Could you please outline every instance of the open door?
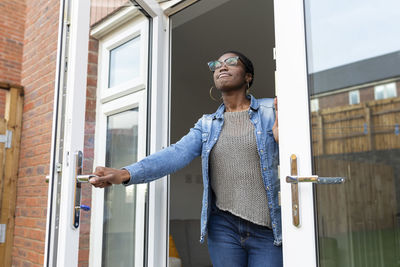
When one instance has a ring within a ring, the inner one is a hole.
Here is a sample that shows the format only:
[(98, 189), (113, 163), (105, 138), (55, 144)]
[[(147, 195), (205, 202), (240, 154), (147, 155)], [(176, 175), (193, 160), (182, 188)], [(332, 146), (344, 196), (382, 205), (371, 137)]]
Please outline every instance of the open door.
[[(165, 81), (167, 34), (165, 30), (166, 17), (157, 1), (127, 1), (65, 0), (60, 7), (60, 32), (58, 50), (58, 63), (53, 131), (52, 157), (49, 180), (49, 197), (46, 242), (45, 266), (78, 266), (78, 259), (89, 256), (89, 266), (162, 266), (158, 263), (165, 259), (167, 240), (159, 243), (159, 236), (167, 236), (166, 191), (165, 179), (149, 185), (132, 186), (127, 188), (115, 187), (102, 190), (88, 188), (87, 177), (79, 176), (91, 173), (93, 166), (84, 166), (86, 150), (94, 165), (104, 165), (117, 168), (140, 159), (166, 145), (167, 121), (167, 87)], [(87, 150), (84, 141), (89, 122), (84, 120), (89, 110), (96, 114), (88, 128), (92, 135), (96, 124), (94, 148)], [(80, 239), (80, 233), (90, 228), (90, 246), (88, 250), (89, 238)], [(88, 191), (92, 196), (90, 205), (82, 205), (81, 199), (88, 198)], [(97, 65), (93, 67), (93, 57), (98, 54)], [(97, 73), (97, 82), (93, 82), (92, 72)], [(108, 24), (101, 23), (107, 16)], [(90, 217), (86, 212), (91, 209)], [(98, 42), (91, 42), (96, 38)]]
[[(280, 148), (280, 174), (281, 178), (284, 266), (396, 266), (400, 259), (399, 184), (400, 142), (399, 135), (400, 49), (399, 28), (394, 26), (399, 15), (400, 6), (397, 1), (372, 2), (368, 3), (337, 1), (331, 2), (307, 0), (303, 1), (275, 1), (276, 49), (277, 68), (276, 79), (279, 104)], [(293, 166), (295, 158), (298, 166)]]

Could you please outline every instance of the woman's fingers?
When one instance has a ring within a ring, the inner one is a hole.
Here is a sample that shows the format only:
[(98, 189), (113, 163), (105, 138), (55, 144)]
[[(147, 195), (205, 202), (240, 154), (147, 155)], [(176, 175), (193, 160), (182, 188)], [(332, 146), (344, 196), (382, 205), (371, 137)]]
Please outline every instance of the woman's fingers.
[(111, 168), (103, 167), (100, 166), (95, 168), (94, 174), (98, 177), (91, 177), (89, 181), (93, 186), (103, 188), (109, 186), (113, 184), (120, 184), (126, 180), (130, 180), (130, 175), (128, 171), (127, 170), (123, 170)]

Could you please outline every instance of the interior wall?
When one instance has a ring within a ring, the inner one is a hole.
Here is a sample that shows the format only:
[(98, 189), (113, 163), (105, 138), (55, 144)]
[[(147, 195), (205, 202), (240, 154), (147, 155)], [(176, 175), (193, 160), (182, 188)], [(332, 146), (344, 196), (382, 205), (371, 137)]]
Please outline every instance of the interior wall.
[[(275, 97), (274, 71), (276, 67), (273, 58), (274, 37), (273, 16), (273, 0), (258, 0), (244, 1), (240, 0), (220, 1), (216, 5), (216, 0), (203, 0), (174, 15), (171, 19), (172, 30), (171, 37), (171, 144), (177, 141), (188, 132), (202, 115), (206, 113), (213, 113), (221, 103), (213, 101), (209, 96), (209, 90), (213, 84), (212, 73), (208, 70), (207, 62), (218, 58), (224, 51), (231, 50), (240, 51), (252, 60), (255, 69), (254, 82), (250, 90), (256, 98)], [(203, 189), (200, 158), (199, 157), (189, 165), (171, 176), (171, 202), (170, 219), (200, 219), (201, 203)], [(214, 98), (219, 98), (219, 94), (214, 88), (213, 92)], [(209, 10), (210, 5), (216, 7)]]

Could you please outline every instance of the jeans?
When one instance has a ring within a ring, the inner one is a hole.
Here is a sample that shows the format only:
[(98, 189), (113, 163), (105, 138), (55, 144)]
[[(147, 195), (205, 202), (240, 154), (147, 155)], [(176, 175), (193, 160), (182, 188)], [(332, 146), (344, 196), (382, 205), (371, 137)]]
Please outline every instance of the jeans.
[(208, 229), (208, 247), (213, 267), (283, 267), (282, 251), (282, 247), (273, 246), (274, 239), (272, 230), (264, 226), (258, 225), (227, 212), (219, 209), (218, 209), (213, 202), (211, 211)]

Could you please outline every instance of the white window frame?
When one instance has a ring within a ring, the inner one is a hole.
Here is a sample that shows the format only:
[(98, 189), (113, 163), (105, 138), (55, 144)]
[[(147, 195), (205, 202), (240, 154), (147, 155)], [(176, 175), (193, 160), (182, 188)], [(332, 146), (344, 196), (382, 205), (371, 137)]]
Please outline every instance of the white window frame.
[[(135, 16), (135, 18), (122, 27), (119, 28), (108, 34), (101, 39), (99, 45), (99, 77), (98, 75), (99, 82), (98, 84), (100, 88), (100, 95), (101, 104), (111, 100), (131, 93), (140, 90), (145, 89), (147, 83), (148, 35), (148, 19), (142, 16)], [(140, 60), (139, 73), (138, 77), (132, 79), (121, 84), (109, 88), (109, 62), (111, 50), (137, 37), (140, 36)]]
[[(359, 104), (360, 102), (360, 91), (358, 90), (351, 90), (353, 91), (349, 91), (349, 104), (351, 105), (355, 104)], [(358, 101), (354, 102), (352, 100), (353, 98), (351, 97), (355, 95), (357, 100)]]
[[(94, 166), (105, 166), (106, 145), (107, 131), (107, 117), (112, 115), (138, 107), (139, 108), (138, 135), (138, 151), (137, 157), (138, 161), (142, 159), (146, 156), (146, 118), (147, 108), (146, 93), (144, 89), (136, 92), (108, 102), (100, 105), (97, 109), (98, 114), (96, 122), (95, 155)], [(90, 241), (89, 266), (101, 266), (102, 260), (103, 217), (104, 213), (104, 189), (93, 188), (92, 193), (92, 207), (91, 220)], [(131, 222), (135, 225), (135, 258), (135, 266), (143, 266), (143, 261), (144, 249), (143, 247), (145, 235), (144, 231), (145, 209), (145, 197), (147, 188), (147, 184), (133, 185), (137, 187), (137, 192), (135, 202), (135, 222)]]

